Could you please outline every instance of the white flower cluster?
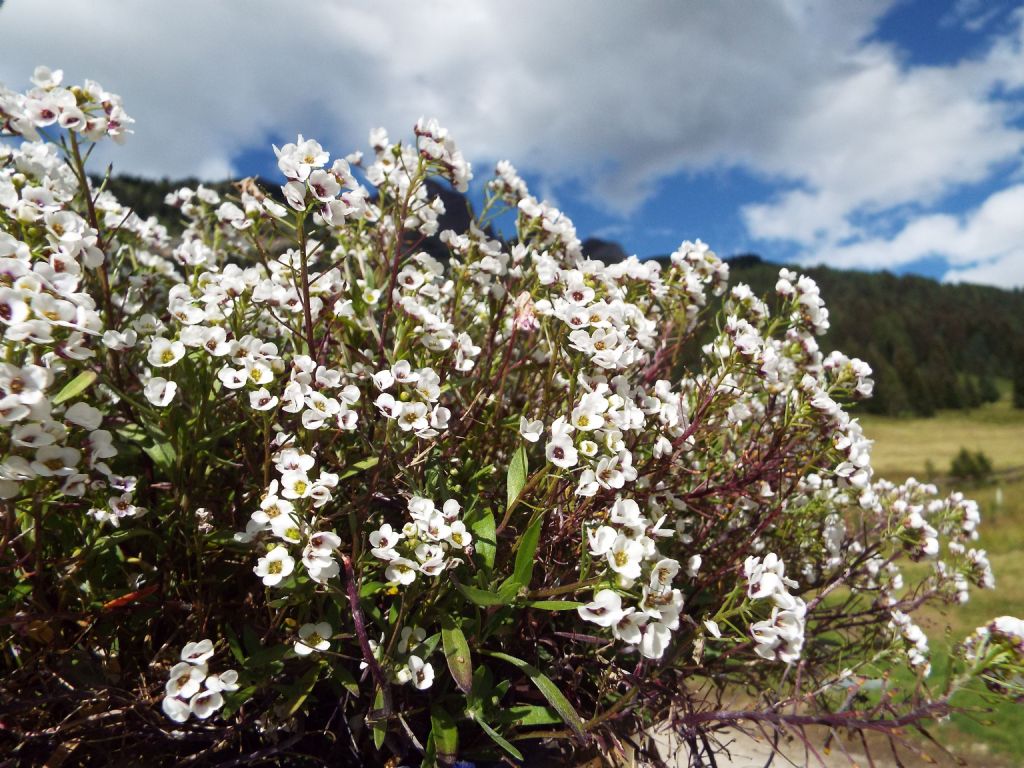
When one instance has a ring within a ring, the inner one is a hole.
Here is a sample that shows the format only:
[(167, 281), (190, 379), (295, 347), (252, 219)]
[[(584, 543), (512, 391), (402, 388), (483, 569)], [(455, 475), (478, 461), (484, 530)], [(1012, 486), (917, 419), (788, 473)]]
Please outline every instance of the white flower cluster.
[[(414, 433), (417, 437), (426, 438), (434, 437), (447, 428), (451, 413), (449, 409), (437, 403), (441, 393), (440, 376), (428, 366), (414, 371), (407, 360), (399, 360), (388, 369), (384, 369), (372, 375), (372, 379), (381, 393), (373, 403), (388, 420), (395, 422), (402, 431)], [(397, 399), (387, 391), (397, 384), (400, 388)]]
[[(26, 140), (17, 145), (0, 144), (0, 284), (0, 315), (7, 352), (0, 369), (0, 425), (10, 431), (10, 439), (0, 463), (0, 498), (10, 499), (25, 493), (47, 494), (46, 485), (65, 495), (94, 497), (93, 517), (117, 526), (122, 519), (146, 511), (132, 503), (135, 479), (114, 474), (106, 461), (118, 455), (110, 432), (102, 428), (104, 412), (83, 399), (64, 406), (54, 393), (55, 383), (70, 384), (75, 370), (96, 357), (91, 341), (104, 334), (104, 318), (87, 286), (90, 272), (104, 269), (105, 257), (96, 227), (69, 207), (88, 180), (61, 158), (54, 144), (39, 141), (39, 131), (54, 126), (93, 141), (107, 135), (123, 140), (131, 121), (121, 107), (120, 99), (91, 81), (69, 88), (62, 87), (63, 72), (38, 66), (32, 79), (36, 87), (22, 95), (0, 86), (0, 134), (22, 135)], [(142, 232), (147, 225), (125, 211), (107, 193), (95, 195), (96, 224), (120, 212), (127, 237)]]
[(322, 471), (314, 478), (309, 474), (315, 467), (315, 457), (287, 446), (274, 454), (274, 466), (281, 476), (280, 480), (272, 480), (260, 502), (260, 508), (252, 513), (245, 532), (236, 534), (235, 539), (247, 543), (266, 533), (284, 542), (275, 544), (253, 569), (266, 586), (277, 586), (294, 571), (295, 560), (290, 553), (289, 546), (304, 544), (301, 560), (310, 578), (317, 583), (323, 583), (339, 574), (340, 568), (333, 555), (341, 543), (340, 537), (331, 531), (319, 530), (315, 510), (320, 509), (332, 499), (331, 490), (338, 485), (338, 475)]
[(135, 121), (125, 113), (120, 97), (106, 91), (96, 82), (87, 79), (82, 86), (62, 87), (64, 73), (62, 69), (53, 70), (45, 66), (37, 66), (31, 80), (36, 87), (23, 94), (11, 91), (0, 84), (0, 132), (19, 135), (39, 141), (39, 130), (53, 126), (77, 134), (90, 141), (96, 141), (107, 135), (121, 144), (132, 131), (130, 127)]
[[(613, 579), (621, 590), (632, 590), (638, 581), (643, 579), (637, 605), (623, 608), (621, 595), (613, 589), (605, 588), (596, 592), (592, 602), (578, 608), (578, 614), (584, 620), (610, 629), (617, 639), (637, 647), (643, 656), (654, 659), (661, 658), (679, 624), (684, 598), (682, 592), (672, 584), (682, 568), (677, 560), (662, 556), (657, 549), (657, 539), (671, 538), (675, 532), (663, 528), (666, 518), (665, 514), (654, 523), (642, 514), (637, 503), (631, 499), (618, 499), (609, 510), (608, 523), (591, 527), (587, 532), (590, 554), (600, 562), (602, 572)], [(697, 555), (690, 558), (686, 572), (691, 579), (700, 569), (701, 558)]]
[(237, 691), (239, 687), (237, 671), (229, 669), (219, 673), (210, 674), (207, 663), (214, 653), (212, 640), (204, 639), (199, 641), (187, 643), (181, 650), (179, 663), (171, 668), (168, 681), (165, 686), (165, 696), (162, 703), (162, 709), (169, 718), (180, 723), (186, 722), (193, 715), (202, 720), (207, 719), (224, 705), (223, 693)]
[(452, 553), (466, 551), (474, 539), (460, 518), (461, 506), (455, 499), (447, 499), (439, 511), (432, 500), (414, 495), (407, 504), (410, 521), (397, 531), (388, 522), (369, 534), (372, 555), (386, 564), (385, 577), (390, 584), (407, 585), (415, 581), (417, 572), (429, 577), (437, 577), (447, 569), (455, 567), (463, 561)]
[(785, 564), (776, 554), (770, 553), (763, 558), (750, 556), (744, 563), (744, 572), (748, 581), (748, 597), (752, 600), (769, 599), (773, 602), (770, 617), (751, 625), (750, 631), (755, 643), (755, 652), (763, 658), (791, 663), (799, 659), (804, 643), (806, 605), (803, 600), (790, 594), (789, 589), (797, 587), (797, 583), (785, 576)]

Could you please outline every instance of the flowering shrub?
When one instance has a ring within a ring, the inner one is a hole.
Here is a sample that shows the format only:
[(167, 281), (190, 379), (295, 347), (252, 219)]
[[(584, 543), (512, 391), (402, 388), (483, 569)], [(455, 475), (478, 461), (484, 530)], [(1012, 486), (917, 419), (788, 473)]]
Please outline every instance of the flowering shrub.
[[(0, 146), (0, 310), (5, 342), (0, 374), (2, 538), (0, 627), (5, 645), (1, 734), (7, 753), (32, 765), (49, 757), (237, 764), (248, 761), (451, 764), (456, 759), (513, 758), (541, 739), (572, 754), (612, 754), (626, 741), (667, 722), (694, 747), (694, 761), (713, 754), (715, 732), (742, 722), (803, 734), (808, 724), (846, 731), (887, 730), (948, 714), (952, 694), (979, 676), (997, 696), (1021, 696), (1021, 622), (1003, 617), (958, 647), (950, 679), (932, 680), (927, 639), (912, 617), (925, 605), (966, 602), (971, 588), (994, 586), (984, 552), (975, 548), (978, 505), (911, 480), (899, 486), (872, 478), (869, 441), (842, 404), (871, 395), (869, 367), (818, 347), (829, 317), (814, 282), (783, 268), (770, 300), (728, 283), (728, 267), (701, 242), (683, 242), (666, 267), (632, 258), (612, 265), (585, 258), (569, 218), (530, 194), (510, 163), (499, 163), (480, 213), (464, 233), (440, 228), (444, 205), (428, 179), (466, 191), (472, 170), (443, 127), (421, 119), (410, 142), (393, 143), (382, 129), (370, 133), (371, 153), (336, 158), (305, 137), (274, 150), (285, 183), (270, 191), (247, 179), (229, 200), (201, 186), (168, 197), (185, 224), (179, 238), (121, 204), (84, 167), (94, 142), (132, 132), (119, 99), (92, 82), (65, 88), (61, 72), (40, 67), (27, 94), (0, 88), (0, 127), (18, 140)], [(889, 671), (909, 665), (916, 683), (899, 685)], [(514, 231), (501, 238), (495, 227), (514, 218)]]

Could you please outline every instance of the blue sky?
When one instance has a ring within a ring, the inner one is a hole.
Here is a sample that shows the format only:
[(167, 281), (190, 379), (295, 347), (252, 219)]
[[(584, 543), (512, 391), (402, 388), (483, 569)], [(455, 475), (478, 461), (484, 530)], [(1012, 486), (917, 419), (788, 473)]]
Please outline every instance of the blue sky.
[(518, 1), (466, 0), (277, 3), (270, 0), (183, 1), (155, 4), (116, 0), (9, 0), (0, 11), (0, 30), (8, 44), (0, 64), (0, 82), (22, 88), (36, 63), (64, 68), (70, 81), (90, 77), (124, 96), (126, 108), (138, 120), (131, 142), (102, 156), (119, 170), (153, 176), (275, 174), (270, 144), (313, 135), (337, 156), (365, 147), (368, 129), (383, 124), (394, 138), (404, 137), (418, 116), (435, 116), (452, 131), (483, 184), (497, 159), (512, 160), (539, 197), (547, 197), (572, 217), (581, 236), (612, 238), (640, 257), (670, 252), (684, 239), (702, 238), (723, 255), (753, 251), (771, 259), (903, 272), (1006, 286), (1024, 286), (1024, 6), (1004, 0), (863, 0), (845, 3), (810, 0), (652, 0), (630, 4), (605, 0)]

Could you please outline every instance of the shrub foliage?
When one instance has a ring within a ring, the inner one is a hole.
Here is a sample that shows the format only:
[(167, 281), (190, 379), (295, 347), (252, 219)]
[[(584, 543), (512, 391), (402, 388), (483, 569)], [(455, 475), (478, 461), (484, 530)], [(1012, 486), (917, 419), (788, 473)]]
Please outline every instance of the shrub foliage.
[[(284, 180), (279, 202), (252, 180), (230, 195), (199, 187), (168, 194), (181, 219), (179, 235), (121, 205), (102, 181), (92, 184), (85, 165), (95, 141), (125, 139), (132, 123), (117, 97), (93, 82), (65, 88), (61, 73), (40, 67), (25, 94), (0, 88), (0, 126), (17, 140), (0, 148), (0, 313), (5, 335), (0, 377), (0, 634), (3, 640), (0, 741), (12, 761), (58, 764), (451, 764), (457, 759), (516, 759), (537, 742), (571, 755), (610, 754), (656, 725), (673, 728), (710, 762), (723, 727), (760, 727), (810, 738), (808, 730), (892, 733), (949, 713), (952, 694), (979, 676), (995, 696), (1020, 696), (1021, 623), (1005, 616), (955, 648), (947, 679), (931, 679), (927, 639), (911, 617), (925, 605), (965, 602), (972, 586), (993, 586), (985, 554), (971, 546), (979, 519), (977, 505), (913, 480), (898, 486), (873, 478), (867, 441), (842, 404), (872, 393), (866, 364), (817, 347), (829, 319), (814, 281), (784, 269), (766, 301), (741, 284), (728, 288), (728, 268), (701, 242), (684, 242), (665, 267), (631, 258), (612, 265), (585, 258), (569, 218), (530, 193), (511, 165), (499, 162), (480, 214), (464, 232), (440, 229), (442, 183), (465, 191), (472, 171), (444, 128), (421, 120), (407, 143), (373, 130), (368, 153), (335, 158), (311, 138), (274, 148)], [(435, 236), (448, 253), (442, 261), (422, 249)], [(908, 686), (889, 673), (900, 664), (915, 671)], [(493, 234), (500, 221), (515, 227), (504, 240)], [(706, 311), (714, 295), (724, 297), (720, 313)], [(903, 573), (908, 559), (931, 564)]]

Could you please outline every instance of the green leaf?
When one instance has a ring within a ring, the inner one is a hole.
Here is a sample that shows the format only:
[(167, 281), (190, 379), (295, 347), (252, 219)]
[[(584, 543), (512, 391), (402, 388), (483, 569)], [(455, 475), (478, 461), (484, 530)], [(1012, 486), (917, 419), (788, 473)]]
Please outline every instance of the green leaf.
[(574, 601), (554, 600), (540, 600), (538, 601), (532, 601), (525, 603), (528, 607), (551, 611), (561, 611), (574, 610), (582, 606), (583, 603)]
[(128, 540), (138, 538), (149, 538), (161, 543), (162, 539), (158, 535), (151, 530), (143, 528), (128, 528), (118, 530), (103, 536), (97, 543), (95, 547), (89, 555), (92, 557), (102, 554), (108, 550)]
[(507, 708), (504, 712), (510, 721), (521, 727), (544, 726), (561, 723), (562, 721), (558, 713), (550, 707), (534, 705), (516, 705)]
[(234, 630), (228, 625), (224, 627), (224, 631), (231, 653), (239, 664), (244, 664), (245, 660), (245, 656), (242, 650), (240, 642), (238, 637)]
[(531, 523), (521, 537), (516, 555), (514, 570), (512, 578), (523, 587), (529, 587), (531, 582), (537, 548), (543, 523), (543, 515), (538, 515)]
[(372, 456), (355, 463), (347, 470), (342, 473), (339, 479), (346, 479), (369, 469), (375, 466), (379, 463), (379, 457), (375, 456)]
[(174, 449), (169, 442), (151, 444), (142, 448), (146, 453), (161, 470), (168, 471), (173, 469), (177, 457)]
[(475, 604), (481, 606), (501, 606), (510, 604), (518, 594), (519, 586), (516, 582), (506, 582), (496, 593), (456, 582), (456, 588), (468, 599)]
[(515, 747), (484, 721), (477, 716), (476, 721), (492, 740), (506, 751), (514, 758), (521, 761), (524, 759), (522, 753), (518, 751)]
[[(373, 722), (371, 726), (374, 744), (376, 749), (380, 750), (383, 744), (386, 733), (386, 721), (382, 720), (378, 720)], [(376, 715), (383, 708), (384, 698), (382, 689), (377, 688), (375, 698), (374, 696), (373, 714)]]
[(519, 495), (526, 483), (528, 472), (528, 461), (525, 446), (521, 445), (512, 458), (507, 475), (507, 508), (513, 507)]
[(386, 586), (383, 582), (377, 581), (368, 581), (361, 584), (360, 587), (359, 594), (360, 598), (367, 598), (377, 593)]
[(451, 715), (441, 707), (436, 705), (431, 708), (431, 734), (438, 757), (443, 764), (450, 765), (458, 758), (458, 732), (456, 724)]
[(359, 695), (359, 686), (357, 681), (351, 672), (343, 664), (334, 664), (331, 668), (332, 674), (336, 681), (340, 683), (345, 688), (354, 695)]
[(287, 697), (283, 706), (285, 713), (285, 718), (295, 714), (309, 696), (319, 679), (321, 667), (317, 665), (311, 668), (306, 674), (287, 689), (286, 693)]
[(224, 695), (225, 704), (218, 715), (225, 720), (229, 719), (242, 705), (252, 698), (253, 694), (257, 691), (257, 686), (252, 685), (233, 692), (226, 692)]
[(60, 404), (80, 394), (95, 382), (98, 376), (97, 372), (90, 370), (86, 370), (79, 374), (64, 386), (51, 402), (55, 405)]
[(507, 654), (499, 652), (485, 652), (489, 656), (508, 662), (529, 676), (532, 682), (557, 712), (562, 719), (578, 737), (583, 738), (584, 734), (584, 723), (569, 701), (553, 682), (536, 668), (522, 660)]
[(496, 552), (496, 529), (494, 516), (490, 510), (486, 510), (480, 518), (472, 523), (470, 530), (475, 540), (475, 551), (481, 558), (483, 566), (489, 571), (493, 569)]
[(441, 621), (442, 628), (441, 633), (444, 652), (449, 669), (456, 684), (463, 693), (468, 693), (472, 690), (473, 674), (472, 662), (470, 650), (464, 634), (450, 614), (444, 614)]
[(147, 432), (140, 426), (132, 423), (128, 423), (121, 426), (116, 429), (117, 434), (126, 439), (135, 442), (144, 442), (148, 436)]

